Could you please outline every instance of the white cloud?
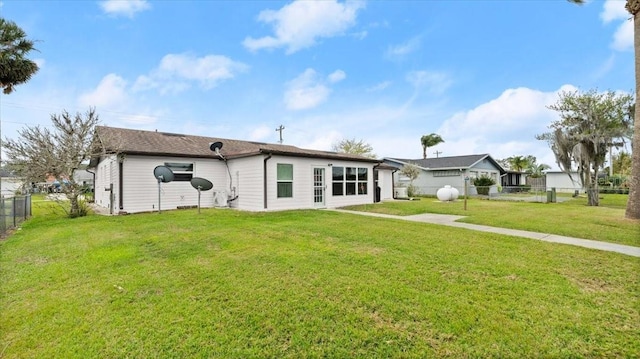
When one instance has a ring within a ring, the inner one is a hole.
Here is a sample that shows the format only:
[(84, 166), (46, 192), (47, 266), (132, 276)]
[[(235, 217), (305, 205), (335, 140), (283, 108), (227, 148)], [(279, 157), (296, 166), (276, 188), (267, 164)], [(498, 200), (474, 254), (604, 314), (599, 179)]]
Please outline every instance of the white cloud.
[(334, 130), (328, 130), (330, 131), (320, 133), (315, 136), (312, 141), (308, 143), (308, 148), (326, 151), (331, 151), (333, 144), (338, 142), (346, 137), (339, 132)]
[(355, 32), (351, 34), (351, 36), (359, 40), (362, 40), (367, 37), (368, 33), (368, 31), (364, 30), (363, 31)]
[(136, 13), (146, 10), (150, 9), (151, 5), (145, 0), (108, 0), (102, 1), (99, 4), (103, 11), (108, 14), (114, 16), (125, 16), (131, 18), (133, 18)]
[(418, 36), (411, 39), (404, 43), (397, 45), (393, 46), (389, 46), (385, 53), (386, 58), (395, 59), (402, 58), (416, 51), (420, 48), (421, 42), (421, 37)]
[(313, 108), (326, 101), (331, 91), (328, 87), (323, 84), (314, 69), (307, 69), (300, 75), (286, 84), (286, 90), (284, 96), (284, 101), (287, 109), (292, 110), (301, 110)]
[(249, 135), (248, 140), (253, 141), (266, 141), (271, 138), (273, 137), (274, 130), (272, 128), (265, 125), (262, 125), (250, 131)]
[(625, 51), (633, 49), (633, 38), (634, 34), (633, 23), (632, 21), (624, 21), (618, 28), (614, 34), (614, 39), (612, 44), (612, 48), (619, 51)]
[(557, 114), (545, 107), (558, 101), (558, 93), (564, 91), (575, 91), (576, 87), (565, 85), (556, 91), (544, 92), (527, 88), (506, 89), (499, 97), (467, 111), (457, 113), (445, 121), (436, 132), (441, 135), (446, 142), (442, 146), (447, 155), (460, 155), (472, 153), (490, 153), (496, 158), (501, 158), (513, 155), (532, 155), (549, 160), (549, 148), (540, 141), (535, 139), (535, 135), (549, 131), (547, 125), (557, 118)]
[(626, 1), (622, 0), (606, 0), (603, 5), (603, 10), (600, 14), (601, 19), (604, 23), (608, 23), (615, 20), (625, 20), (630, 18), (631, 16), (625, 8)]
[(384, 81), (366, 89), (367, 92), (372, 92), (381, 91), (385, 89), (391, 85), (391, 82), (389, 81)]
[(160, 106), (146, 106), (138, 99), (133, 96), (126, 80), (116, 74), (111, 73), (103, 77), (97, 86), (92, 90), (84, 93), (79, 96), (77, 102), (79, 108), (95, 107), (103, 123), (116, 126), (133, 126), (137, 128), (148, 128), (157, 122), (165, 113)]
[(614, 67), (616, 60), (616, 56), (615, 54), (611, 54), (598, 68), (593, 71), (592, 76), (595, 79), (599, 79), (603, 77), (609, 73)]
[(234, 61), (224, 56), (218, 55), (209, 55), (199, 58), (189, 54), (169, 54), (164, 56), (157, 68), (151, 71), (149, 75), (144, 75), (139, 77), (134, 85), (134, 90), (137, 91), (158, 88), (161, 93), (177, 93), (185, 90), (190, 87), (192, 82), (198, 82), (203, 89), (210, 89), (216, 86), (221, 82), (235, 77), (239, 73), (244, 72), (248, 70), (248, 66), (242, 63)]
[(344, 71), (340, 70), (337, 70), (328, 76), (328, 78), (329, 82), (334, 83), (340, 82), (341, 81), (346, 78), (346, 74)]
[(448, 75), (442, 72), (424, 71), (411, 71), (406, 76), (406, 80), (410, 83), (417, 89), (422, 89), (426, 88), (429, 93), (436, 94), (442, 94), (452, 85), (453, 81)]
[(287, 47), (286, 53), (290, 54), (305, 48), (313, 46), (319, 38), (329, 38), (341, 35), (348, 29), (354, 25), (356, 21), (357, 12), (364, 7), (364, 2), (358, 1), (349, 1), (342, 3), (335, 0), (317, 1), (293, 1), (276, 11), (272, 10), (261, 11), (258, 17), (259, 21), (272, 25), (275, 35), (258, 38), (246, 37), (242, 44), (251, 51), (255, 51), (266, 48), (272, 48)]
[(614, 22), (623, 21), (617, 28), (614, 34), (611, 46), (614, 50), (621, 51), (625, 51), (633, 49), (633, 22), (630, 20), (631, 16), (625, 8), (626, 1), (618, 0), (606, 0), (603, 5), (603, 9), (600, 16), (604, 24)]
[(116, 106), (126, 101), (127, 99), (126, 88), (127, 82), (121, 77), (112, 73), (105, 76), (94, 90), (83, 94), (79, 98), (78, 102), (81, 107), (103, 107)]

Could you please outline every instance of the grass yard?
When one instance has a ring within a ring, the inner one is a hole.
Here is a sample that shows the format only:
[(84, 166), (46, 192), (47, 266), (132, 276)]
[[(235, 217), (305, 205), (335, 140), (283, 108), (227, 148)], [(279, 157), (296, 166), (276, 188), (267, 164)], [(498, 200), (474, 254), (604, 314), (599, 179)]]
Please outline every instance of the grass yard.
[(623, 218), (628, 195), (616, 194), (601, 194), (600, 207), (586, 207), (586, 198), (573, 198), (563, 203), (538, 203), (490, 200), (472, 198), (468, 199), (467, 210), (464, 210), (464, 199), (459, 199), (454, 202), (441, 202), (435, 198), (425, 197), (418, 201), (392, 201), (366, 205), (345, 207), (345, 209), (374, 212), (404, 216), (425, 213), (451, 214), (469, 216), (459, 221), (468, 223), (554, 234), (616, 243), (640, 247), (640, 222)]
[[(217, 209), (189, 210), (112, 217), (92, 216), (70, 220), (52, 212), (47, 202), (35, 202), (34, 218), (26, 222), (21, 230), (0, 243), (0, 358), (98, 358), (321, 357), (341, 358), (436, 357), (640, 357), (639, 258), (587, 249), (448, 227), (323, 211), (292, 211), (272, 213), (251, 213)], [(472, 209), (483, 202), (471, 202)]]

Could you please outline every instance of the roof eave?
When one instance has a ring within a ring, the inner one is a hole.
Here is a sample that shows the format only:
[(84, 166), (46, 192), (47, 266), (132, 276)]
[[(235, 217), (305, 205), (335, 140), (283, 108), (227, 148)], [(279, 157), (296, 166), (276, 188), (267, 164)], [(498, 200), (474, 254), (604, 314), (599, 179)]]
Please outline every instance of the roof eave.
[(316, 158), (328, 159), (335, 160), (354, 161), (359, 162), (378, 163), (382, 162), (380, 160), (376, 159), (361, 157), (349, 157), (337, 155), (333, 155), (329, 153), (326, 154), (322, 153), (298, 153), (268, 149), (260, 149), (260, 153), (266, 154), (286, 156), (293, 157)]

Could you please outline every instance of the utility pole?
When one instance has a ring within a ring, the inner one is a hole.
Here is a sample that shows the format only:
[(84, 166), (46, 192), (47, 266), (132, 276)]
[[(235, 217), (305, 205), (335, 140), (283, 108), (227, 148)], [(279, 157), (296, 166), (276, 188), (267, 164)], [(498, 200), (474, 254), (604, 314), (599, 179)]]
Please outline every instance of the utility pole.
[(283, 143), (282, 132), (285, 128), (283, 125), (280, 125), (279, 127), (274, 130), (277, 132), (279, 132), (279, 143), (281, 144)]
[(435, 151), (434, 154), (436, 154), (436, 158), (439, 158), (439, 154), (444, 153), (441, 151)]

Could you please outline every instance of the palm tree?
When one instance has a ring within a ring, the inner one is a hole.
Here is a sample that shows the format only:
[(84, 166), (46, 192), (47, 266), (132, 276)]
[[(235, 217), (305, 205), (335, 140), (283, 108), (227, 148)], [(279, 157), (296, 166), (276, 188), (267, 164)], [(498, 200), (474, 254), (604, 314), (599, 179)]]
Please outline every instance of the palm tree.
[(543, 171), (552, 168), (548, 165), (543, 163), (540, 164), (534, 163), (528, 167), (527, 171), (529, 172), (529, 176), (532, 178), (539, 178), (543, 176), (544, 175)]
[(441, 136), (434, 133), (432, 133), (428, 135), (423, 135), (421, 138), (421, 142), (423, 149), (423, 159), (427, 159), (427, 148), (432, 147), (440, 143), (443, 143), (444, 141), (441, 137)]
[(0, 17), (0, 86), (3, 90), (3, 94), (9, 94), (14, 91), (14, 86), (27, 82), (37, 71), (38, 67), (36, 63), (26, 58), (26, 55), (33, 50), (33, 41), (26, 39), (26, 35), (24, 31), (13, 22)]
[(640, 19), (638, 14), (640, 13), (640, 0), (627, 0), (626, 4), (626, 8), (633, 17), (634, 27), (635, 72), (636, 94), (635, 102), (634, 125), (632, 144), (632, 166), (630, 180), (630, 191), (625, 214), (626, 218), (633, 219), (640, 219), (640, 102), (638, 96), (640, 92)]
[(521, 172), (531, 164), (529, 159), (528, 157), (520, 156), (512, 156), (506, 159), (506, 160), (510, 168), (514, 171)]

